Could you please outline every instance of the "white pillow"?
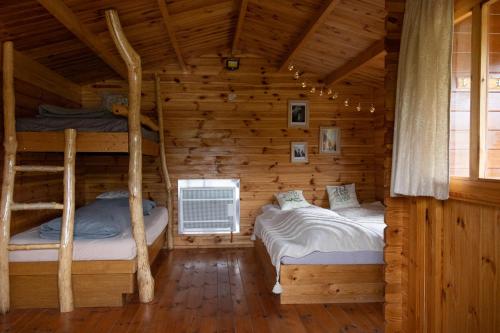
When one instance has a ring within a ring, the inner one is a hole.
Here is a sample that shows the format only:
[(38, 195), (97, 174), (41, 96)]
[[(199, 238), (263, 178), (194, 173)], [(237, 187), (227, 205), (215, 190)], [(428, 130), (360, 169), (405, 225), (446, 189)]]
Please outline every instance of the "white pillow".
[(328, 194), (330, 205), (330, 209), (332, 210), (344, 208), (354, 208), (361, 207), (357, 199), (355, 188), (355, 184), (348, 184), (350, 185), (332, 186), (328, 186), (326, 187)]
[(289, 210), (299, 208), (309, 207), (310, 205), (305, 199), (303, 195), (303, 190), (292, 190), (292, 191), (276, 193), (275, 197), (279, 204), (282, 210)]
[(101, 193), (98, 197), (97, 195), (97, 199), (113, 199), (128, 198), (129, 196), (129, 192), (126, 190), (115, 190), (117, 191), (112, 191)]

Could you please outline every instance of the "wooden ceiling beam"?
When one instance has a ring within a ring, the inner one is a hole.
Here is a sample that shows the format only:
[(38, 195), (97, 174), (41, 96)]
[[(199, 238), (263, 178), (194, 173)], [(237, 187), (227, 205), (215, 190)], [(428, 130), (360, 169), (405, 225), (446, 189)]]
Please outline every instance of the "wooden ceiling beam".
[(172, 25), (171, 20), (172, 20), (167, 7), (165, 0), (157, 0), (160, 11), (162, 16), (163, 22), (168, 34), (170, 42), (173, 48), (177, 58), (179, 65), (184, 73), (188, 73), (189, 70), (186, 64), (182, 55), (178, 41), (176, 37), (174, 28)]
[(297, 53), (313, 36), (319, 26), (324, 22), (335, 7), (341, 0), (327, 0), (321, 9), (316, 15), (310, 22), (308, 26), (299, 37), (282, 62), (279, 71), (284, 71), (293, 60)]
[(344, 79), (352, 73), (362, 67), (373, 59), (379, 56), (385, 52), (385, 39), (383, 38), (374, 43), (365, 50), (359, 53), (359, 55), (349, 61), (340, 67), (328, 74), (323, 80), (326, 85), (332, 85)]
[(123, 78), (127, 80), (127, 70), (125, 64), (119, 57), (108, 50), (97, 35), (96, 35), (82, 23), (73, 11), (61, 0), (37, 0), (40, 5), (41, 5), (55, 18), (71, 32), (119, 75)]
[(235, 54), (239, 52), (241, 35), (243, 28), (246, 14), (248, 5), (248, 0), (241, 0), (240, 9), (237, 23), (233, 41), (232, 46), (232, 53)]
[[(14, 77), (17, 79), (28, 83), (78, 104), (81, 104), (82, 94), (82, 90), (80, 85), (71, 81), (43, 65), (21, 52), (14, 49), (14, 62), (15, 66), (14, 73)], [(0, 52), (0, 64), (2, 61), (2, 56)], [(0, 73), (2, 70), (1, 65), (0, 67)]]

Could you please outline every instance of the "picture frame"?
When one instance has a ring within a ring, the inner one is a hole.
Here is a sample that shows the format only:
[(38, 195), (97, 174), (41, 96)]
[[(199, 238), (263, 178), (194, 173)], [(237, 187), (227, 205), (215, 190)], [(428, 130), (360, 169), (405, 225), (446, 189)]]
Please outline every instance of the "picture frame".
[(309, 100), (288, 100), (288, 128), (309, 128)]
[(291, 149), (290, 153), (291, 159), (291, 163), (308, 163), (308, 143), (306, 142), (291, 142)]
[(319, 136), (319, 154), (341, 154), (341, 135), (340, 137), (341, 132), (339, 127), (320, 127)]

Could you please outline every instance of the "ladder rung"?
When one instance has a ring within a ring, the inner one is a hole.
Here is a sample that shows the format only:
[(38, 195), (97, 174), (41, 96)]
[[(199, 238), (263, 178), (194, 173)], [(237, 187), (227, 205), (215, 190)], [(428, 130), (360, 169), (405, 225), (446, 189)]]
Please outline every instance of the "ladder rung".
[(31, 250), (54, 249), (59, 249), (61, 244), (57, 243), (41, 243), (39, 244), (9, 244), (8, 246), (8, 250), (10, 251)]
[(13, 210), (33, 210), (52, 209), (57, 209), (61, 210), (64, 209), (64, 205), (59, 203), (53, 202), (41, 202), (37, 203), (12, 203), (11, 208)]
[(17, 165), (19, 166), (15, 166), (15, 170), (21, 172), (63, 172), (65, 167), (61, 166), (47, 166), (27, 165)]

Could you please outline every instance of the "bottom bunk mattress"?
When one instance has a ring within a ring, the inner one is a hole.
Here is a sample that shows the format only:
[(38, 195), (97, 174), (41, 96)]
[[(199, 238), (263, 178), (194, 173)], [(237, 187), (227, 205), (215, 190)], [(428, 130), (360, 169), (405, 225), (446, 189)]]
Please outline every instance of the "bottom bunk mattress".
[[(73, 260), (78, 261), (103, 260), (130, 260), (136, 258), (136, 247), (134, 239), (131, 232), (131, 228), (127, 228), (118, 235), (114, 237), (101, 239), (74, 239)], [(168, 223), (168, 213), (166, 207), (155, 207), (149, 215), (144, 216), (144, 220), (147, 245), (152, 245), (155, 241), (165, 229)], [(14, 251), (9, 253), (9, 258), (11, 262), (25, 262), (54, 261), (58, 261), (58, 250), (49, 250)], [(33, 244), (57, 242), (39, 237), (40, 227), (36, 227), (13, 236), (10, 243), (13, 244)]]

